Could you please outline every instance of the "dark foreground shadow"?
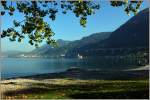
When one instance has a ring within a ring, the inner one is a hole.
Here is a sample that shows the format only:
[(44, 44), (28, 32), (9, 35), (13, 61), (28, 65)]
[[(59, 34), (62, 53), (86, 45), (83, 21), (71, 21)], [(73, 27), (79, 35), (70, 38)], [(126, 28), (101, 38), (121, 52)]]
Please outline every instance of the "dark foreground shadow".
[(114, 92), (100, 93), (99, 93), (94, 92), (96, 93), (92, 92), (94, 93), (87, 92), (89, 93), (85, 92), (87, 93), (77, 93), (69, 96), (72, 98), (77, 99), (148, 99), (149, 97), (149, 91), (147, 90), (141, 90), (139, 91), (128, 91), (124, 92), (126, 91), (118, 92)]
[(23, 95), (34, 94), (38, 94), (45, 93), (49, 91), (49, 89), (43, 88), (27, 88), (29, 89), (25, 89), (13, 91), (9, 91), (4, 93), (4, 98), (8, 96), (15, 96), (22, 95), (25, 94)]
[[(90, 87), (88, 88), (87, 88), (83, 86), (79, 87), (81, 86), (74, 87), (74, 86), (54, 86), (50, 88), (31, 88), (25, 89), (14, 91), (8, 91), (4, 93), (4, 99), (7, 99), (9, 97), (14, 97), (16, 100), (16, 97), (20, 99), (22, 98), (22, 95), (31, 95), (34, 97), (31, 97), (33, 100), (35, 95), (42, 96), (44, 94), (51, 95), (55, 94), (55, 96), (58, 96), (57, 93), (62, 93), (66, 94), (66, 98), (79, 99), (148, 99), (149, 97), (149, 91), (148, 89), (140, 90), (121, 91), (110, 92), (110, 91), (105, 92), (101, 92), (99, 89), (95, 91), (96, 90), (92, 90), (92, 89), (97, 87), (94, 86), (90, 91)], [(77, 90), (79, 92), (73, 92)], [(71, 90), (71, 91), (69, 90), (70, 88)]]

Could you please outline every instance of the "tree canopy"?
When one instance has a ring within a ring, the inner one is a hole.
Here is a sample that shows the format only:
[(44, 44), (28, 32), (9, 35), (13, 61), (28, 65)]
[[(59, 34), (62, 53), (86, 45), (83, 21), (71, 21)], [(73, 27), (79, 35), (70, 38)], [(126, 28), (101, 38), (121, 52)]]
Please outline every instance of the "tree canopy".
[[(14, 20), (13, 21), (13, 25), (12, 27), (8, 27), (6, 30), (2, 30), (1, 36), (2, 38), (7, 37), (9, 37), (9, 40), (12, 41), (16, 41), (20, 42), (25, 38), (29, 38), (29, 42), (30, 44), (35, 46), (36, 47), (45, 40), (47, 44), (55, 44), (56, 42), (52, 37), (54, 34), (53, 29), (52, 31), (51, 26), (48, 22), (44, 21), (44, 18), (48, 16), (50, 20), (51, 19), (53, 22), (56, 18), (56, 14), (59, 12), (63, 12), (61, 13), (66, 14), (70, 11), (77, 17), (79, 17), (80, 21), (79, 21), (81, 26), (86, 27), (87, 20), (87, 16), (92, 16), (90, 15), (96, 14), (97, 10), (100, 9), (100, 1), (86, 1), (82, 0), (72, 1), (67, 0), (63, 1), (58, 1), (52, 0), (54, 1), (1, 1), (2, 10), (1, 12), (1, 16), (5, 17), (5, 16), (7, 12), (10, 16), (10, 17), (14, 15), (17, 12), (24, 15), (24, 19), (22, 21)], [(128, 14), (132, 13), (136, 14), (138, 11), (142, 2), (142, 1), (139, 0), (137, 1), (123, 0), (125, 1), (110, 1), (110, 5), (114, 7), (124, 7), (124, 11)], [(17, 29), (20, 29), (21, 32), (18, 32)]]

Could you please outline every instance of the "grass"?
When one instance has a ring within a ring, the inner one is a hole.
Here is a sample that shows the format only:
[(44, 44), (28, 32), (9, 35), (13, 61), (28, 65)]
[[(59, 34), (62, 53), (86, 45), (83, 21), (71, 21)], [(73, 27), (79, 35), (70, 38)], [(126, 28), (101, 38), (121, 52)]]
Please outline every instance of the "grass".
[(112, 99), (110, 98), (117, 99), (148, 99), (149, 95), (149, 83), (148, 79), (146, 80), (126, 80), (122, 81), (116, 80), (85, 80), (63, 79), (59, 79), (54, 82), (55, 83), (57, 84), (51, 84), (42, 82), (38, 83), (33, 83), (31, 87), (24, 89), (13, 91), (8, 91), (4, 93), (4, 98), (7, 99), (49, 99), (91, 99)]

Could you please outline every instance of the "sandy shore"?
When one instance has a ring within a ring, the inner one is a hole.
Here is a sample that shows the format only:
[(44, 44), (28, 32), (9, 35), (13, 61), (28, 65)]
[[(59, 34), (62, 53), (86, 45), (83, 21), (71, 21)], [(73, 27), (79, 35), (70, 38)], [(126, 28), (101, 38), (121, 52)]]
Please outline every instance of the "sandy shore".
[(128, 70), (128, 71), (137, 70), (149, 70), (150, 66), (149, 68), (149, 65), (145, 65), (147, 66), (142, 66), (138, 68)]
[[(36, 75), (21, 77), (17, 77), (9, 79), (3, 79), (1, 82), (1, 93), (3, 94), (9, 91), (23, 90), (26, 89), (37, 88), (41, 87), (43, 88), (55, 85), (67, 85), (76, 84), (74, 85), (81, 84), (86, 84), (89, 82), (93, 82), (93, 83), (101, 80), (102, 83), (104, 79), (105, 81), (106, 82), (112, 80), (130, 81), (137, 80), (141, 80), (148, 79), (149, 77), (149, 71), (146, 66), (144, 70), (143, 69), (143, 68), (136, 69), (132, 70), (124, 71), (108, 71), (90, 70), (85, 70), (77, 68), (69, 69), (63, 72), (55, 73), (51, 73)], [(9, 100), (9, 97), (8, 98)]]

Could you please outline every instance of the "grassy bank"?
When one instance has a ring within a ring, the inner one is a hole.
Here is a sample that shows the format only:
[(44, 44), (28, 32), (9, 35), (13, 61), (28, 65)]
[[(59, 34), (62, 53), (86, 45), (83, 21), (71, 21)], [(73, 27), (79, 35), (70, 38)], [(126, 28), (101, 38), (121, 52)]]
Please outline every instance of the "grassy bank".
[[(99, 99), (105, 98), (109, 99), (110, 98), (119, 98), (123, 99), (128, 98), (135, 98), (133, 99), (140, 98), (147, 99), (149, 94), (148, 92), (149, 86), (148, 78), (147, 80), (87, 80), (67, 79), (54, 79), (40, 80), (18, 79), (14, 79), (16, 80), (11, 80), (3, 81), (2, 84), (3, 89), (5, 87), (10, 88), (12, 89), (3, 91), (3, 98), (8, 99), (12, 98), (15, 99), (23, 99), (21, 98), (28, 99), (37, 99), (35, 98), (42, 99), (55, 99), (72, 98), (76, 99), (86, 98), (101, 98)], [(23, 88), (16, 88), (15, 87), (19, 87), (20, 86)], [(15, 88), (13, 91), (12, 87), (13, 87)]]

